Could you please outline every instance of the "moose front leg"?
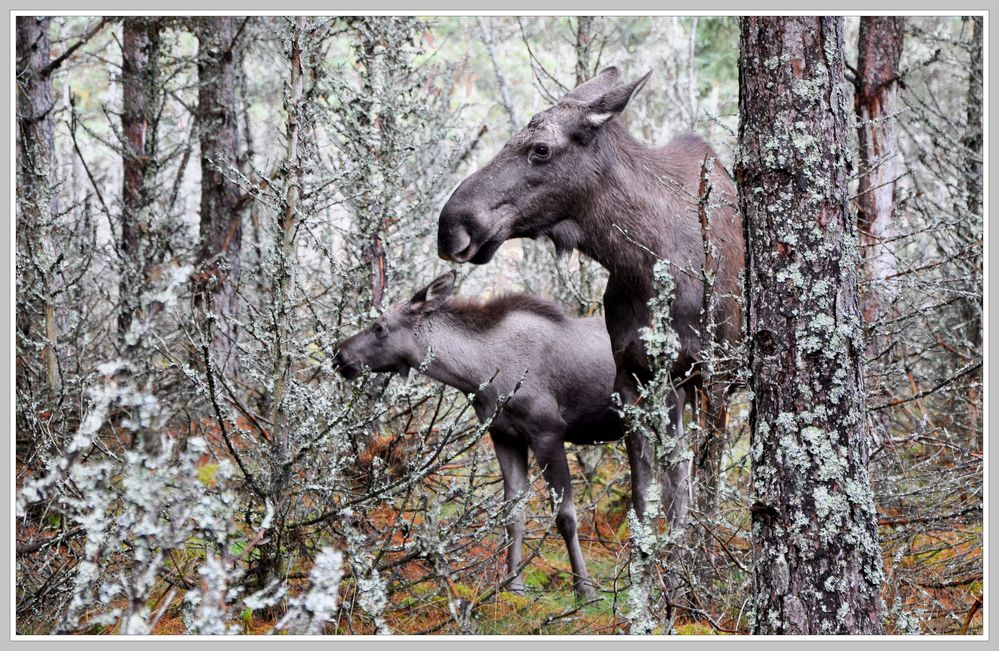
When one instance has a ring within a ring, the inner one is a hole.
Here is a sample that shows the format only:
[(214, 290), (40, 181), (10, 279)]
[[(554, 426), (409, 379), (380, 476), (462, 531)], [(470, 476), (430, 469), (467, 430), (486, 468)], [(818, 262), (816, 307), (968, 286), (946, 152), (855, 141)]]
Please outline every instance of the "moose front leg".
[[(504, 501), (519, 499), (528, 485), (527, 456), (527, 446), (520, 444), (512, 444), (493, 434), (492, 438), (503, 479)], [(525, 524), (525, 511), (522, 503), (512, 512), (506, 528), (508, 549), (507, 554), (508, 575), (515, 575), (508, 585), (508, 590), (517, 594), (523, 594), (525, 590), (521, 574), (522, 553)]]
[(565, 542), (569, 556), (573, 574), (573, 588), (578, 601), (588, 601), (596, 598), (596, 593), (587, 571), (584, 558), (578, 541), (576, 512), (574, 507), (571, 480), (563, 441), (563, 437), (552, 436), (537, 444), (534, 450), (536, 459), (543, 472), (546, 481), (559, 501), (556, 517), (556, 525)]
[[(629, 431), (625, 437), (631, 474), (632, 501), (636, 514), (640, 520), (644, 519), (648, 508), (649, 492), (653, 480), (654, 470), (658, 469), (661, 476), (658, 486), (652, 489), (660, 491), (660, 515), (665, 516), (672, 527), (684, 525), (688, 511), (690, 484), (690, 462), (687, 456), (688, 443), (683, 424), (683, 410), (685, 402), (685, 391), (681, 386), (669, 394), (667, 405), (670, 419), (668, 435), (674, 439), (674, 448), (666, 455), (665, 464), (660, 464), (654, 457), (652, 446), (642, 431)], [(635, 404), (638, 394), (631, 374), (619, 374), (617, 390), (624, 404)]]
[(666, 456), (667, 467), (663, 479), (663, 512), (670, 524), (671, 530), (686, 523), (690, 493), (690, 463), (688, 451), (689, 446), (683, 423), (683, 411), (685, 403), (685, 388), (676, 388), (669, 398), (668, 407), (670, 414), (670, 422), (671, 434), (674, 439), (674, 447)]
[[(624, 406), (636, 405), (639, 398), (639, 380), (650, 379), (649, 363), (638, 331), (649, 324), (651, 316), (645, 301), (636, 301), (633, 289), (612, 275), (608, 280), (604, 296), (605, 318), (612, 346), (616, 368), (614, 388)], [(629, 461), (633, 507), (639, 520), (644, 520), (646, 514), (654, 461), (650, 444), (643, 432), (632, 429), (625, 422), (626, 430), (625, 440)]]
[[(626, 433), (625, 442), (628, 456), (630, 473), (632, 506), (639, 520), (643, 520), (647, 509), (649, 487), (652, 476), (652, 469), (651, 448), (648, 441), (642, 432), (629, 429)], [(621, 399), (623, 405), (635, 404), (638, 397), (638, 392), (630, 373), (619, 373), (615, 388)]]

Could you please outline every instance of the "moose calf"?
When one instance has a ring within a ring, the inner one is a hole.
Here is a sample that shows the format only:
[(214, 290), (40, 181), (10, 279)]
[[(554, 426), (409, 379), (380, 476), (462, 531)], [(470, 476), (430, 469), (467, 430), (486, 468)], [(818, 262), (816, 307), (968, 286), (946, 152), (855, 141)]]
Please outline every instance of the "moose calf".
[[(567, 546), (574, 577), (574, 590), (578, 599), (590, 599), (595, 595), (578, 542), (576, 515), (564, 442), (591, 444), (619, 439), (624, 435), (621, 421), (611, 401), (616, 369), (603, 317), (571, 319), (552, 303), (524, 294), (502, 296), (483, 302), (451, 297), (456, 275), (449, 271), (416, 293), (409, 301), (393, 306), (364, 330), (341, 342), (334, 361), (339, 372), (347, 379), (356, 379), (367, 366), (371, 371), (405, 373), (420, 366), (432, 350), (427, 376), (474, 396), (473, 407), (481, 422), (496, 413), (489, 430), (502, 473), (505, 500), (516, 499), (528, 485), (527, 454), (531, 449), (549, 485), (561, 499), (555, 523)], [(521, 564), (525, 513), (519, 508), (506, 528), (510, 544), (507, 560), (509, 572), (517, 574), (510, 584), (511, 591), (522, 592)], [(499, 396), (514, 393), (498, 413)], [(487, 388), (479, 387), (492, 378)]]

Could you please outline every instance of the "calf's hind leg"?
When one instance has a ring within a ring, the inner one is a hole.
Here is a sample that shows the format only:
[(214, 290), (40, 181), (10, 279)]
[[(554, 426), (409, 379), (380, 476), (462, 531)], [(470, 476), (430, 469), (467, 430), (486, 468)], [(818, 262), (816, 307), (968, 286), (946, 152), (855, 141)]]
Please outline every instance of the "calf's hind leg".
[[(519, 498), (528, 485), (527, 460), (527, 446), (511, 444), (494, 435), (492, 437), (494, 448), (503, 478), (504, 500), (509, 501)], [(518, 594), (524, 594), (524, 586), (520, 570), (525, 524), (525, 514), (523, 504), (511, 514), (511, 518), (506, 527), (508, 549), (507, 554), (507, 562), (508, 574), (516, 574), (508, 586), (508, 590)]]
[(570, 475), (562, 437), (553, 437), (536, 446), (534, 450), (536, 459), (549, 486), (554, 490), (556, 497), (561, 499), (556, 516), (556, 525), (566, 544), (573, 573), (573, 585), (576, 598), (581, 601), (588, 601), (595, 598), (596, 594), (585, 565), (585, 561), (578, 541), (576, 512), (574, 506)]

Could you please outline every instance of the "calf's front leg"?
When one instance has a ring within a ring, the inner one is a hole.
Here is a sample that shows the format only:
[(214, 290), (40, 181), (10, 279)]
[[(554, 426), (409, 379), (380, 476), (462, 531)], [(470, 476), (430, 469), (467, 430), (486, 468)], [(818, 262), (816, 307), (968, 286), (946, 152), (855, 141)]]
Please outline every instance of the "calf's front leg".
[[(508, 501), (518, 499), (526, 488), (528, 483), (527, 460), (527, 446), (508, 443), (501, 437), (493, 435), (492, 440), (503, 478), (504, 500)], [(525, 524), (525, 514), (523, 505), (519, 505), (512, 514), (506, 528), (508, 549), (507, 554), (507, 562), (508, 574), (516, 575), (508, 585), (508, 590), (521, 595), (525, 592), (521, 573), (522, 553)]]

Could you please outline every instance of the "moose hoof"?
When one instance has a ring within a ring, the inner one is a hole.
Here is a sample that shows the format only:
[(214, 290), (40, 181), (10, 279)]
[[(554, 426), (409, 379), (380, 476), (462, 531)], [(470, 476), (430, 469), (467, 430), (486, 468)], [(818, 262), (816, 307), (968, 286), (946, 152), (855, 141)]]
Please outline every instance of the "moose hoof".
[(510, 583), (506, 589), (507, 592), (520, 596), (525, 596), (526, 592), (524, 585), (520, 582)]
[(579, 583), (575, 588), (576, 600), (579, 602), (583, 603), (597, 599), (597, 592), (591, 583), (587, 582)]

